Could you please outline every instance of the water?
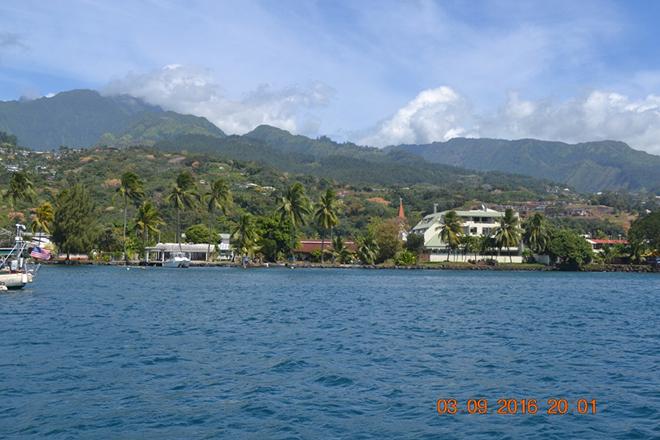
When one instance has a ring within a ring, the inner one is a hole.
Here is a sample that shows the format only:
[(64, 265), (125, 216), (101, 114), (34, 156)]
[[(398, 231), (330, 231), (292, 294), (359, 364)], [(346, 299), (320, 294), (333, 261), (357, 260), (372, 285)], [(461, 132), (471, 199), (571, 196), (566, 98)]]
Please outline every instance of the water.
[[(0, 295), (0, 438), (225, 438), (238, 439), (565, 438), (660, 438), (660, 375), (659, 276), (652, 274), (570, 273), (537, 273), (274, 269), (131, 269), (112, 267), (45, 267), (29, 290)], [(456, 398), (462, 407), (469, 398), (488, 398), (492, 411), (501, 397), (539, 400), (539, 412), (534, 415), (465, 414), (437, 415), (436, 399)], [(546, 415), (546, 398), (597, 399), (597, 415)]]

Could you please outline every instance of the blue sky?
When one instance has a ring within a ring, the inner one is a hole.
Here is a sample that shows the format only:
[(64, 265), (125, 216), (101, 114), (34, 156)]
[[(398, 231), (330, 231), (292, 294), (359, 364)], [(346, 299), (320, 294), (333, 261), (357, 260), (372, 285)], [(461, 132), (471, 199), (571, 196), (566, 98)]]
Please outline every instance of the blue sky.
[(73, 88), (94, 88), (106, 93), (129, 93), (172, 110), (205, 116), (229, 133), (242, 133), (263, 122), (312, 136), (323, 134), (379, 146), (392, 143), (441, 141), (455, 136), (534, 137), (572, 142), (600, 139), (624, 140), (637, 148), (660, 153), (660, 34), (660, 2), (558, 1), (520, 2), (498, 1), (169, 1), (44, 1), (15, 0), (0, 3), (0, 99), (33, 98)]

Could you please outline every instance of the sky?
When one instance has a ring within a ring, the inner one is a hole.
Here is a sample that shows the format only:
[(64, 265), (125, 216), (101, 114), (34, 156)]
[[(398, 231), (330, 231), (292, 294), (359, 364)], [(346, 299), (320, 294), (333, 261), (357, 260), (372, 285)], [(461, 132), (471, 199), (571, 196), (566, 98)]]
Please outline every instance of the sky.
[(93, 88), (107, 95), (127, 93), (166, 109), (204, 116), (228, 133), (242, 134), (261, 124), (270, 124), (297, 133), (382, 147), (391, 144), (442, 141), (459, 136), (515, 139), (530, 137), (571, 142), (611, 139), (628, 142), (633, 147), (660, 155), (660, 2), (652, 1), (419, 1), (357, 0), (299, 1), (49, 0), (4, 0), (0, 5), (0, 100), (32, 99), (75, 88)]

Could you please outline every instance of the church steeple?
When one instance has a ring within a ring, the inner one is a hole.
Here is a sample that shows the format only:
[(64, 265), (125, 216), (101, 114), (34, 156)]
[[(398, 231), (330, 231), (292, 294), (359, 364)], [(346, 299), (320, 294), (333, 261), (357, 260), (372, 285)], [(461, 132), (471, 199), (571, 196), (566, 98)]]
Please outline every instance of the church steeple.
[(398, 218), (402, 220), (405, 220), (406, 218), (405, 216), (403, 202), (401, 196), (400, 198), (400, 203), (398, 213)]

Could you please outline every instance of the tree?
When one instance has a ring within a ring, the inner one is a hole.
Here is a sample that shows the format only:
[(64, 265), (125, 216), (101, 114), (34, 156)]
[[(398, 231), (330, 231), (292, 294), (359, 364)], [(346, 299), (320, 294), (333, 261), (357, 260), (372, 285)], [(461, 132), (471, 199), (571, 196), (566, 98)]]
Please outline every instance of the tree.
[(31, 228), (32, 232), (35, 233), (38, 231), (42, 231), (46, 233), (50, 233), (51, 225), (53, 221), (54, 217), (54, 212), (52, 204), (49, 202), (45, 202), (38, 206), (35, 210), (32, 221)]
[(143, 248), (146, 248), (149, 240), (149, 233), (155, 234), (159, 232), (159, 227), (164, 224), (163, 220), (160, 215), (156, 207), (149, 201), (145, 200), (140, 206), (136, 214), (134, 230), (142, 237)]
[(566, 229), (560, 229), (553, 232), (547, 247), (548, 252), (551, 258), (562, 267), (575, 270), (580, 268), (591, 261), (593, 257), (592, 249), (588, 242), (581, 236), (572, 230)]
[(257, 232), (255, 225), (254, 218), (251, 214), (243, 214), (240, 218), (232, 234), (232, 239), (234, 246), (240, 256), (249, 257), (253, 256), (255, 251), (258, 247), (257, 242), (259, 238)]
[(180, 243), (181, 233), (180, 211), (184, 209), (192, 209), (200, 199), (198, 192), (196, 190), (194, 181), (192, 175), (187, 171), (183, 171), (177, 176), (175, 184), (171, 189), (165, 200), (171, 206), (175, 208), (176, 212), (177, 228), (176, 227), (177, 243)]
[(13, 172), (9, 182), (9, 187), (4, 194), (4, 198), (10, 201), (12, 208), (19, 201), (33, 202), (36, 195), (33, 182), (27, 172), (22, 171)]
[(550, 237), (549, 225), (545, 217), (540, 213), (536, 213), (524, 222), (524, 233), (523, 240), (535, 254), (544, 254)]
[(495, 240), (499, 249), (506, 247), (509, 254), (510, 262), (512, 262), (512, 257), (510, 253), (510, 247), (516, 246), (520, 243), (521, 235), (521, 230), (519, 224), (519, 218), (511, 208), (506, 209), (504, 217), (501, 218), (500, 225), (495, 234)]
[(333, 238), (333, 258), (341, 264), (349, 263), (352, 258), (352, 254), (350, 250), (346, 247), (342, 237), (338, 235)]
[[(206, 225), (202, 224), (198, 224), (190, 226), (186, 229), (185, 234), (187, 242), (196, 243), (210, 243), (212, 240), (213, 233)], [(210, 248), (208, 248), (208, 249), (210, 253)]]
[[(123, 213), (123, 241), (126, 242), (127, 222), (127, 215), (129, 202), (137, 204), (144, 196), (143, 184), (138, 175), (128, 170), (121, 175), (120, 184), (116, 190), (116, 194), (122, 199), (124, 212)], [(126, 251), (126, 245), (124, 242), (124, 252), (123, 259), (127, 260)]]
[[(219, 178), (212, 183), (209, 191), (205, 194), (206, 204), (212, 221), (215, 221), (215, 211), (220, 210), (225, 217), (233, 202), (230, 188), (226, 180)], [(212, 237), (208, 242), (207, 255), (210, 255), (211, 240), (215, 241), (216, 234), (212, 233), (213, 229), (210, 225), (208, 228), (211, 233)]]
[(633, 222), (629, 231), (629, 238), (631, 242), (635, 242), (646, 245), (650, 251), (660, 255), (660, 211), (656, 211), (639, 218)]
[(258, 245), (260, 252), (267, 261), (277, 261), (290, 254), (292, 250), (291, 235), (292, 237), (292, 226), (287, 222), (282, 222), (277, 215), (273, 215), (266, 217), (256, 217), (257, 232), (259, 237)]
[(86, 188), (79, 183), (71, 187), (61, 191), (56, 198), (52, 233), (52, 237), (60, 252), (66, 253), (68, 261), (71, 253), (88, 253), (94, 245), (97, 234), (97, 222), (96, 209)]
[(393, 219), (383, 220), (376, 218), (371, 220), (368, 229), (370, 234), (372, 234), (377, 245), (378, 253), (375, 263), (381, 263), (393, 258), (397, 252), (401, 250), (403, 245), (400, 235), (400, 225), (397, 219)]
[(450, 255), (449, 250), (455, 251), (458, 247), (460, 243), (460, 239), (463, 232), (460, 218), (455, 211), (449, 211), (444, 215), (443, 224), (440, 228), (440, 234), (439, 234), (441, 241), (445, 243), (449, 249), (447, 255), (447, 261), (449, 261), (449, 257)]
[(297, 229), (305, 224), (305, 219), (310, 213), (310, 203), (305, 193), (302, 183), (296, 182), (288, 188), (278, 201), (278, 206), (276, 211), (282, 221), (291, 223), (292, 228), (291, 247), (293, 252), (297, 238)]
[(377, 242), (372, 234), (368, 233), (368, 234), (361, 236), (357, 238), (357, 256), (360, 261), (364, 264), (374, 264), (378, 256), (379, 252), (379, 248)]
[(410, 233), (407, 237), (405, 244), (405, 248), (416, 256), (421, 254), (424, 249), (424, 235), (416, 233)]
[(335, 192), (329, 187), (320, 198), (319, 202), (315, 205), (314, 218), (318, 227), (321, 229), (321, 264), (324, 260), (325, 231), (330, 231), (330, 236), (332, 241), (332, 229), (338, 225), (339, 223), (336, 206), (337, 202)]
[(476, 256), (480, 249), (480, 237), (475, 235), (463, 235), (461, 238), (461, 243), (463, 247), (463, 251), (465, 255), (474, 254), (476, 262), (477, 256)]
[(404, 248), (395, 255), (394, 260), (395, 265), (400, 266), (411, 266), (417, 264), (417, 256), (412, 252)]

